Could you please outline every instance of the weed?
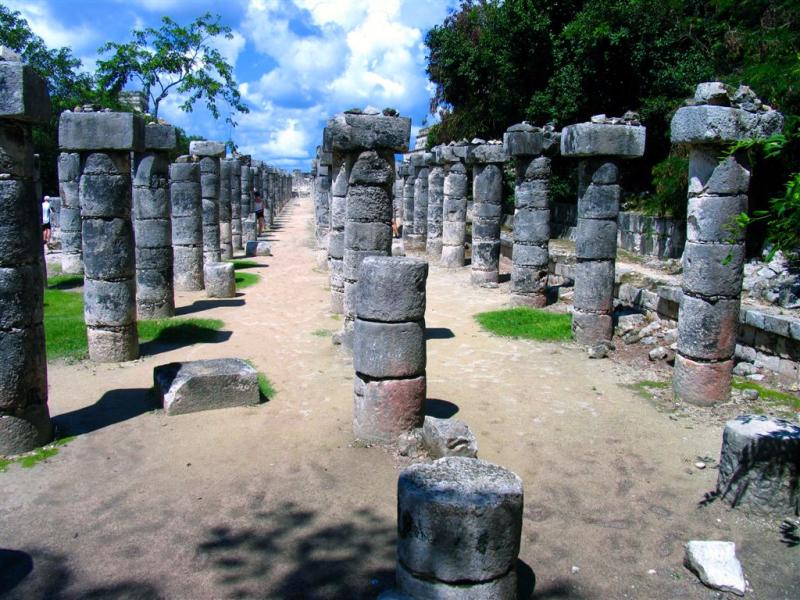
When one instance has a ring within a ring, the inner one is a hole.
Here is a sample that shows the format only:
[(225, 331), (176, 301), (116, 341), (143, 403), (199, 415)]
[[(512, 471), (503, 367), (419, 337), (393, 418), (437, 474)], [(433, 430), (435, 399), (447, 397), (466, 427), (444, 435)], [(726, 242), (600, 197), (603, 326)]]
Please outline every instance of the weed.
[(769, 403), (777, 404), (788, 407), (796, 411), (800, 409), (800, 397), (793, 394), (783, 392), (767, 388), (749, 380), (738, 378), (734, 378), (732, 385), (733, 388), (739, 390), (755, 390), (759, 393), (759, 397)]
[(329, 330), (323, 329), (318, 329), (314, 331), (313, 330), (312, 335), (319, 337), (329, 337), (331, 336), (333, 332)]
[(623, 386), (634, 391), (642, 398), (646, 400), (652, 400), (654, 396), (653, 390), (661, 390), (671, 388), (671, 382), (648, 380), (644, 380), (636, 383)]

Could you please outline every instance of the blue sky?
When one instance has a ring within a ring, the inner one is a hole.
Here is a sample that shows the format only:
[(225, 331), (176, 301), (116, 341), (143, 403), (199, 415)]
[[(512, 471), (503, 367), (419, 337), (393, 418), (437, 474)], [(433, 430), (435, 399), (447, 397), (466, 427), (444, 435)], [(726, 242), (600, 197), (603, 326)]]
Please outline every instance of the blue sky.
[(405, 116), (411, 116), (415, 132), (428, 114), (432, 87), (425, 74), (424, 32), (443, 20), (459, 0), (281, 0), (101, 0), (3, 0), (8, 7), (21, 12), (35, 32), (51, 47), (68, 46), (91, 70), (97, 57), (96, 49), (107, 41), (126, 42), (132, 29), (158, 25), (161, 17), (167, 14), (180, 23), (188, 23), (205, 11), (221, 15), (223, 22), (233, 28), (233, 40), (218, 39), (216, 45), (234, 66), (241, 93), (252, 112), (235, 118), (240, 125), (231, 133), (224, 120), (216, 121), (199, 105), (191, 114), (179, 111), (180, 97), (171, 96), (161, 104), (160, 116), (190, 133), (224, 141), (232, 136), (242, 151), (287, 169), (308, 167), (327, 117), (351, 107), (395, 107)]

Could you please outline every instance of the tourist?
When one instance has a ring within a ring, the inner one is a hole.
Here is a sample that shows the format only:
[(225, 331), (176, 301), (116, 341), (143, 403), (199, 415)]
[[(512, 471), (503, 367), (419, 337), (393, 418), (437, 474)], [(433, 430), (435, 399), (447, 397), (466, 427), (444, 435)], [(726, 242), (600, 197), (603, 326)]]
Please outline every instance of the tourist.
[(254, 190), (254, 209), (257, 221), (257, 235), (261, 235), (264, 229), (264, 204), (260, 194), (258, 191)]
[(49, 245), (51, 234), (51, 206), (49, 200), (49, 196), (44, 196), (42, 203), (42, 227), (43, 243), (49, 247)]

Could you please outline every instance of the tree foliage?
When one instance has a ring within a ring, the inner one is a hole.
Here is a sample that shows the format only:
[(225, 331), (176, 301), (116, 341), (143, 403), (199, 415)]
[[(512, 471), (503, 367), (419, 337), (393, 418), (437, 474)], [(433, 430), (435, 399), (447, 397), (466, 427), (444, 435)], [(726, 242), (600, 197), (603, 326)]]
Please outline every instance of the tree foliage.
[[(429, 134), (429, 143), (434, 144), (461, 138), (499, 138), (509, 125), (525, 120), (541, 124), (553, 120), (560, 126), (583, 121), (595, 114), (621, 115), (626, 110), (638, 111), (649, 131), (645, 159), (628, 165), (623, 174), (625, 187), (638, 198), (650, 194), (649, 205), (659, 212), (680, 213), (686, 198), (680, 170), (686, 159), (673, 154), (669, 137), (669, 119), (700, 81), (720, 80), (735, 86), (748, 83), (764, 101), (787, 115), (787, 132), (794, 132), (800, 111), (800, 78), (792, 71), (800, 51), (800, 2), (787, 0), (462, 0), (461, 6), (427, 34), (428, 74), (436, 87), (431, 107), (441, 118)], [(770, 198), (783, 193), (782, 186), (800, 152), (794, 137), (785, 145), (784, 159), (756, 165), (750, 203), (755, 210), (768, 208)]]
[(220, 117), (220, 101), (224, 101), (237, 112), (250, 112), (241, 99), (232, 68), (212, 42), (214, 38), (220, 36), (231, 40), (233, 36), (230, 27), (221, 24), (220, 17), (205, 13), (187, 26), (180, 25), (168, 17), (163, 17), (159, 29), (150, 27), (132, 32), (132, 41), (122, 44), (111, 41), (100, 48), (100, 53), (112, 53), (109, 59), (98, 61), (97, 77), (100, 87), (115, 99), (131, 81), (139, 84), (152, 105), (153, 115), (157, 117), (161, 102), (173, 91), (184, 95), (181, 110), (191, 112), (197, 101), (203, 101), (215, 119)]

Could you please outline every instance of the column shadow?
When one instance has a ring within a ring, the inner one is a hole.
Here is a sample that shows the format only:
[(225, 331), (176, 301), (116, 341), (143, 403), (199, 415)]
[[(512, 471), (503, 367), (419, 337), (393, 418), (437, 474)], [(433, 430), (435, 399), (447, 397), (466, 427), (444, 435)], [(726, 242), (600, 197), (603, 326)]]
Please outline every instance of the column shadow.
[(428, 416), (444, 419), (452, 417), (459, 412), (459, 406), (453, 403), (445, 400), (431, 398), (427, 398), (424, 407), (425, 415)]
[[(246, 303), (244, 299), (218, 299), (214, 300), (211, 299), (207, 300), (196, 300), (190, 305), (176, 308), (175, 313), (176, 316), (182, 316), (216, 308), (227, 307), (242, 306)], [(245, 296), (241, 293), (237, 293), (237, 296)]]
[(103, 394), (97, 402), (91, 405), (66, 413), (57, 416), (52, 419), (60, 434), (72, 436), (85, 434), (125, 421), (138, 417), (159, 407), (150, 387), (111, 390)]

